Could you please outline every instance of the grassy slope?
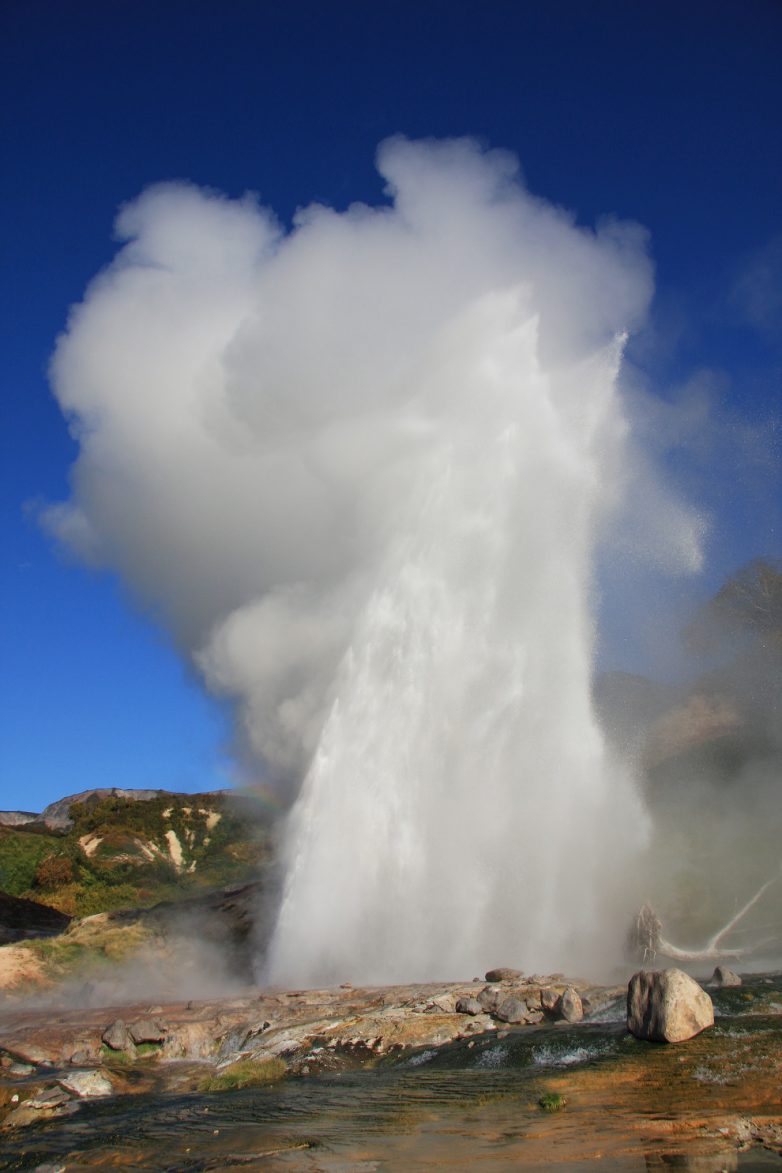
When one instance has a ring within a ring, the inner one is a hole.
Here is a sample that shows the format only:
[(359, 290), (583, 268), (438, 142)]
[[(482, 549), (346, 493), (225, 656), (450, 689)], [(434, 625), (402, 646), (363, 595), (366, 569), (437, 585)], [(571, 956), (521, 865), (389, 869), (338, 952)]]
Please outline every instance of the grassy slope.
[[(254, 877), (270, 855), (270, 827), (238, 816), (222, 794), (168, 795), (142, 802), (112, 796), (94, 804), (74, 804), (71, 808), (72, 827), (64, 833), (52, 833), (39, 826), (0, 827), (0, 888), (10, 894), (38, 900), (77, 917), (121, 908), (148, 907), (158, 902), (193, 895), (207, 889), (242, 883)], [(171, 831), (176, 836), (173, 853)]]

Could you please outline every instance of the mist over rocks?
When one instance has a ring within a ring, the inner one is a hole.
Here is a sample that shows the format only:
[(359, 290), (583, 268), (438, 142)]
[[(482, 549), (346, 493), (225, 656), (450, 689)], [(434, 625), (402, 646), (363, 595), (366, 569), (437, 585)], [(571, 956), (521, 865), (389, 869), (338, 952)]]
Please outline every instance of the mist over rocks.
[[(701, 520), (675, 498), (630, 434), (620, 380), (624, 336), (642, 323), (653, 290), (646, 234), (639, 226), (605, 218), (592, 230), (525, 189), (514, 157), (467, 140), (412, 142), (397, 137), (380, 145), (377, 163), (389, 200), (377, 207), (303, 208), (287, 235), (268, 209), (182, 184), (157, 185), (123, 208), (116, 223), (121, 250), (74, 310), (51, 365), (54, 393), (79, 433), (71, 500), (48, 509), (46, 525), (91, 565), (112, 567), (161, 620), (212, 691), (236, 703), (238, 752), (291, 800), (279, 917), (264, 970), (277, 981), (311, 985), (343, 976), (382, 981), (467, 971), (508, 944), (542, 968), (578, 964), (609, 949), (647, 827), (631, 770), (604, 742), (591, 695), (596, 552), (608, 540), (624, 555), (686, 574), (701, 566)], [(581, 898), (576, 908), (565, 898), (576, 880)]]

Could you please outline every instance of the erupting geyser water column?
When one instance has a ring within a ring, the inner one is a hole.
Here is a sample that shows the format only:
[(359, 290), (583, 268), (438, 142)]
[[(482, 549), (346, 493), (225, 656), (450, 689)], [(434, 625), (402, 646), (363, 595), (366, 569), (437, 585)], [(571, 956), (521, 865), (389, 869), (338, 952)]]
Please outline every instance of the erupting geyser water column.
[(600, 931), (630, 853), (638, 849), (643, 823), (630, 782), (609, 759), (591, 706), (592, 563), (597, 517), (605, 502), (604, 461), (616, 427), (615, 380), (619, 347), (564, 369), (546, 371), (539, 365), (536, 320), (518, 294), (484, 296), (449, 331), (417, 386), (432, 431), (369, 599), (360, 613), (336, 679), (333, 701), (290, 825), (285, 894), (270, 957), (271, 974), (280, 981), (324, 982), (348, 975), (376, 982), (482, 971), (488, 958), (528, 959), (535, 967), (565, 964), (604, 944)]
[[(287, 235), (253, 200), (233, 201), (180, 184), (152, 188), (120, 213), (117, 233), (127, 242), (75, 311), (53, 361), (54, 392), (79, 425), (80, 456), (73, 474), (73, 502), (49, 510), (48, 521), (62, 539), (93, 563), (113, 566), (164, 621), (213, 691), (235, 699), (243, 751), (289, 794), (301, 787), (288, 823), (282, 903), (266, 967), (272, 979), (292, 983), (466, 975), (499, 959), (540, 967), (573, 964), (598, 945), (606, 922), (615, 940), (614, 899), (645, 830), (631, 781), (607, 753), (591, 702), (595, 550), (632, 477), (617, 379), (624, 332), (642, 321), (652, 288), (644, 232), (610, 220), (592, 231), (525, 191), (512, 158), (468, 142), (411, 143), (399, 138), (381, 146), (378, 162), (391, 202), (380, 207), (305, 208)], [(666, 524), (648, 527), (672, 545), (680, 562), (697, 565), (696, 524), (649, 482), (634, 502), (666, 508)]]

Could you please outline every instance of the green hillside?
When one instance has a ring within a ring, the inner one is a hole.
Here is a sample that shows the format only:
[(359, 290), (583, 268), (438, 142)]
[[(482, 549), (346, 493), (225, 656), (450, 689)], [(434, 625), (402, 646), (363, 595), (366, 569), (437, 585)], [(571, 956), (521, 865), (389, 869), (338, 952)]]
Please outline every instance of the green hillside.
[(114, 909), (150, 907), (160, 901), (189, 897), (209, 889), (244, 883), (255, 878), (271, 858), (271, 825), (255, 816), (249, 804), (226, 792), (190, 795), (161, 793), (143, 801), (113, 795), (69, 805), (70, 826), (55, 831), (41, 821), (14, 826), (0, 826), (0, 889), (14, 896), (40, 901), (76, 917)]

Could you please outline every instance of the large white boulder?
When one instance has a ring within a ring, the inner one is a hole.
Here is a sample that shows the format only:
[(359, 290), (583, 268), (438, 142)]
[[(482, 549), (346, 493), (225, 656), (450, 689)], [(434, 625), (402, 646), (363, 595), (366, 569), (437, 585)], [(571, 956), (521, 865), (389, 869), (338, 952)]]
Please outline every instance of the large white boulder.
[(627, 1025), (631, 1033), (639, 1039), (658, 1042), (680, 1042), (695, 1036), (714, 1022), (713, 1004), (709, 996), (696, 981), (683, 971), (674, 967), (661, 971), (641, 971), (634, 974), (629, 983), (627, 997)]

